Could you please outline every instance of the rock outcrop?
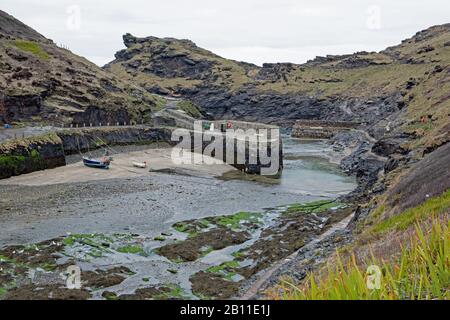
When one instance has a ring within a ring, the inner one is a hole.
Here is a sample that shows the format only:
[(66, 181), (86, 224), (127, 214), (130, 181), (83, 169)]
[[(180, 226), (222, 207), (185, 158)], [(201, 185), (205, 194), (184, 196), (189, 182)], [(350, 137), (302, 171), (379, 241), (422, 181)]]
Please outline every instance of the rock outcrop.
[(156, 97), (130, 83), (123, 79), (105, 71), (83, 58), (75, 55), (68, 50), (59, 47), (51, 41), (6, 13), (0, 10), (0, 124), (8, 122), (48, 123), (53, 124), (90, 122), (94, 120), (115, 122), (127, 119), (132, 119), (138, 121), (144, 121), (150, 118), (150, 114), (158, 109), (163, 102), (161, 98)]

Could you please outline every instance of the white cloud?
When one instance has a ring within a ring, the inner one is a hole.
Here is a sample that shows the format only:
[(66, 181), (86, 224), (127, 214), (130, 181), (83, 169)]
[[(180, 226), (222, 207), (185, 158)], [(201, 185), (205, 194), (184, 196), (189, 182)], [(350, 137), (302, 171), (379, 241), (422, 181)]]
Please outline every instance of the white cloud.
[[(447, 23), (450, 16), (450, 2), (446, 0), (429, 0), (425, 2), (420, 0), (348, 0), (338, 2), (334, 0), (230, 0), (226, 1), (196, 0), (187, 1), (183, 0), (130, 0), (125, 2), (117, 0), (100, 0), (96, 1), (84, 0), (2, 0), (2, 9), (8, 12), (56, 42), (65, 44), (73, 51), (101, 65), (113, 59), (115, 52), (123, 48), (121, 36), (128, 31), (139, 36), (177, 37), (191, 39), (199, 45), (226, 57), (256, 63), (282, 61), (303, 62), (317, 55), (350, 53), (361, 50), (377, 50), (396, 44), (420, 30), (435, 24)], [(71, 30), (67, 28), (68, 15), (66, 9), (75, 4), (81, 9), (81, 23), (78, 29)], [(380, 28), (367, 28), (368, 10), (370, 6), (380, 7)]]

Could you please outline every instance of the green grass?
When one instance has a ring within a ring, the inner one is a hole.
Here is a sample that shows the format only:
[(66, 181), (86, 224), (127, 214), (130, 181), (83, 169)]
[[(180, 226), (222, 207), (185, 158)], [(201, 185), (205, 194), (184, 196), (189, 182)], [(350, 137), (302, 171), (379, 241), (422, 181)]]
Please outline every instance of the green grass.
[[(409, 246), (404, 246), (398, 258), (393, 258), (388, 261), (373, 258), (363, 266), (357, 265), (354, 256), (345, 263), (338, 257), (333, 266), (328, 265), (328, 274), (323, 277), (318, 277), (313, 274), (308, 276), (304, 285), (297, 286), (287, 281), (283, 281), (274, 293), (269, 293), (269, 298), (288, 300), (393, 300), (430, 299), (450, 299), (450, 275), (449, 262), (450, 252), (449, 221), (447, 216), (444, 223), (439, 217), (434, 219), (431, 227), (424, 228), (416, 224), (415, 234), (412, 238)], [(367, 285), (368, 276), (366, 269), (371, 264), (379, 267), (381, 272), (379, 289), (370, 289)]]
[(431, 198), (420, 205), (416, 207), (408, 209), (399, 214), (393, 216), (374, 225), (370, 230), (375, 233), (384, 233), (393, 230), (404, 230), (410, 226), (416, 221), (427, 217), (433, 215), (438, 215), (443, 213), (447, 211), (450, 207), (450, 190), (447, 190), (446, 192), (439, 196)]
[(14, 46), (23, 51), (30, 53), (39, 58), (43, 60), (47, 60), (50, 58), (49, 57), (48, 53), (44, 51), (38, 43), (30, 41), (22, 40), (16, 40), (14, 41), (13, 42)]
[(104, 248), (101, 243), (112, 243), (113, 241), (112, 239), (104, 235), (100, 234), (75, 234), (67, 236), (63, 241), (63, 244), (67, 246), (72, 246), (78, 243), (98, 248)]
[(182, 100), (177, 103), (177, 107), (182, 110), (184, 111), (190, 116), (194, 118), (198, 119), (202, 117), (202, 115), (197, 106), (190, 102), (191, 101)]

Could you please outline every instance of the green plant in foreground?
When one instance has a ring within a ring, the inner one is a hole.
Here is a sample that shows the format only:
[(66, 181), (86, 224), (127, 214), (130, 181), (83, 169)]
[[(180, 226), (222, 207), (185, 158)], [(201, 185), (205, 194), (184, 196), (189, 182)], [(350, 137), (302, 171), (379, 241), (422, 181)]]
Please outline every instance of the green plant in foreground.
[[(449, 263), (450, 251), (449, 222), (447, 217), (443, 221), (438, 218), (434, 219), (431, 227), (424, 228), (417, 224), (415, 229), (415, 233), (408, 247), (403, 247), (399, 257), (390, 261), (386, 261), (373, 258), (364, 266), (357, 265), (354, 255), (344, 264), (338, 255), (334, 266), (328, 266), (328, 274), (321, 278), (312, 274), (308, 276), (304, 285), (299, 287), (285, 280), (280, 284), (278, 293), (274, 294), (274, 298), (290, 300), (351, 300), (358, 299), (367, 300), (432, 299), (450, 299), (450, 278)], [(371, 264), (379, 267), (382, 273), (380, 279), (380, 289), (370, 289), (367, 284), (368, 276), (365, 268)]]

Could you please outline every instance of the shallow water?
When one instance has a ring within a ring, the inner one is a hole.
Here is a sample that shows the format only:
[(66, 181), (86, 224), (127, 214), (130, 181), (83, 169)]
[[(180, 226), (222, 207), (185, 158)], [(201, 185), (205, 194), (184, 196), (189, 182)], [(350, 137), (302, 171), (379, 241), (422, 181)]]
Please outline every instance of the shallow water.
[(328, 161), (327, 157), (331, 152), (330, 146), (324, 140), (302, 140), (285, 136), (283, 137), (284, 157), (284, 169), (280, 181), (279, 188), (294, 192), (316, 194), (330, 195), (330, 196), (348, 193), (355, 188), (355, 182), (354, 178), (348, 176), (340, 170), (338, 166), (333, 164)]
[[(240, 211), (251, 211), (264, 212), (263, 221), (263, 228), (269, 228), (280, 213), (278, 206), (327, 198), (333, 198), (351, 191), (356, 187), (354, 179), (345, 175), (337, 166), (330, 163), (327, 159), (332, 152), (325, 141), (315, 140), (297, 140), (284, 135), (283, 139), (284, 153), (284, 170), (279, 180), (274, 183), (264, 183), (264, 178), (260, 181), (234, 180), (224, 181), (209, 177), (182, 176), (157, 173), (132, 179), (122, 179), (75, 184), (66, 184), (54, 187), (40, 187), (40, 192), (54, 188), (67, 189), (69, 195), (59, 201), (47, 202), (41, 206), (35, 202), (30, 216), (20, 216), (12, 217), (0, 222), (0, 227), (3, 231), (0, 237), (0, 244), (23, 243), (42, 241), (67, 234), (95, 234), (110, 235), (117, 232), (132, 235), (133, 241), (141, 246), (145, 252), (146, 256), (122, 253), (114, 251), (103, 256), (84, 261), (77, 259), (83, 270), (102, 268), (119, 265), (125, 265), (137, 273), (110, 290), (120, 293), (132, 293), (136, 288), (152, 284), (177, 284), (189, 297), (193, 298), (189, 276), (197, 272), (233, 259), (232, 254), (238, 250), (251, 245), (259, 238), (261, 230), (252, 234), (252, 238), (244, 243), (212, 252), (194, 262), (174, 263), (152, 252), (156, 248), (169, 243), (183, 240), (187, 236), (171, 230), (171, 225), (176, 222), (213, 216), (233, 214)], [(93, 248), (80, 246), (73, 248), (81, 252), (66, 252), (72, 256), (77, 256)], [(172, 234), (162, 243), (152, 238), (162, 233)], [(93, 194), (89, 194), (90, 187), (97, 191)], [(97, 292), (93, 297), (100, 298), (101, 292)], [(168, 272), (169, 269), (176, 269), (177, 273)], [(115, 241), (112, 245), (119, 245), (120, 241)], [(143, 283), (143, 278), (148, 278), (147, 282)], [(250, 265), (254, 261), (247, 261)]]

